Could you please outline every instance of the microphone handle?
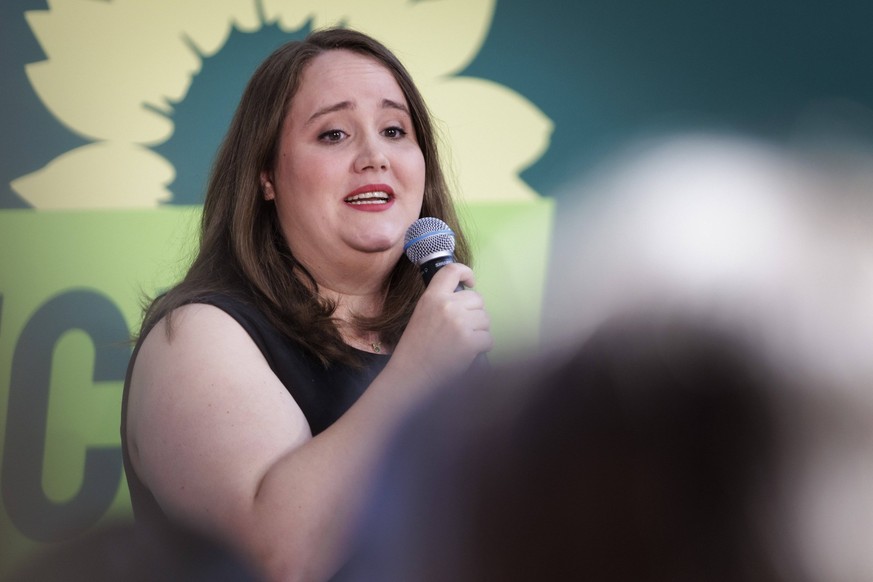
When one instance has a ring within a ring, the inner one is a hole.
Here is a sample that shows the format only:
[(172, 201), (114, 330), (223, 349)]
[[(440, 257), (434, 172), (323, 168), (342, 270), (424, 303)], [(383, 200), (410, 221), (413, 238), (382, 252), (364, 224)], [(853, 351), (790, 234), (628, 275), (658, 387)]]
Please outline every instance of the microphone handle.
[[(424, 281), (426, 287), (429, 284), (432, 278), (439, 269), (448, 264), (456, 262), (452, 253), (446, 255), (438, 256), (423, 262), (419, 264)], [(490, 364), (485, 353), (479, 353), (476, 357), (469, 370), (470, 373), (476, 374), (487, 373), (490, 369)], [(464, 285), (459, 283), (454, 292), (461, 291), (465, 289)]]
[[(438, 256), (423, 262), (419, 264), (420, 269), (424, 280), (425, 286), (428, 286), (432, 278), (439, 269), (448, 264), (456, 262), (452, 254), (448, 254), (446, 255)], [(465, 289), (464, 285), (459, 283), (454, 292), (460, 291)]]

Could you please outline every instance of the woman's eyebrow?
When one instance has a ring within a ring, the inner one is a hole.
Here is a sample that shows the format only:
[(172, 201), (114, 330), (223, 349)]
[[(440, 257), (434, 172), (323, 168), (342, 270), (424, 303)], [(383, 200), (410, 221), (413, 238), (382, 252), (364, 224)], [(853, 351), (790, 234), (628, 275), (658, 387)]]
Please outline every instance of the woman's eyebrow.
[(350, 109), (354, 109), (355, 105), (350, 101), (343, 101), (338, 103), (324, 107), (318, 110), (309, 117), (304, 126), (307, 126), (314, 122), (317, 118), (333, 112)]
[(401, 103), (388, 99), (383, 99), (382, 103), (382, 107), (385, 108), (397, 109), (409, 114), (409, 109), (405, 104)]
[[(308, 126), (320, 117), (338, 111), (355, 109), (356, 105), (350, 101), (343, 101), (335, 104), (329, 105), (319, 109), (309, 117), (304, 126)], [(383, 109), (396, 109), (410, 115), (409, 109), (405, 104), (389, 99), (383, 99), (381, 104)]]

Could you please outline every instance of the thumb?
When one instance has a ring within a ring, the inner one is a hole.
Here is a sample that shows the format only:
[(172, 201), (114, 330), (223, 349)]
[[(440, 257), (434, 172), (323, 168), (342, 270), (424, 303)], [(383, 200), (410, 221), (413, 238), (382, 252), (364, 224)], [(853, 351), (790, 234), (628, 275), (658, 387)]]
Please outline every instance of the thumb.
[(441, 268), (436, 272), (428, 285), (428, 289), (434, 289), (438, 292), (443, 292), (448, 293), (462, 290), (467, 287), (471, 287), (475, 286), (475, 278), (472, 270), (467, 266), (460, 263), (449, 263)]

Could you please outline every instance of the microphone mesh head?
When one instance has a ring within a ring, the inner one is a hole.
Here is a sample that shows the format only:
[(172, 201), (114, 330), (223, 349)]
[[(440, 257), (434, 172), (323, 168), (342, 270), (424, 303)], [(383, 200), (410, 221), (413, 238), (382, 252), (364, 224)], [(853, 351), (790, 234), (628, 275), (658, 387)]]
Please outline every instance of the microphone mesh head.
[(455, 247), (455, 240), (454, 233), (444, 221), (431, 217), (425, 217), (417, 220), (409, 227), (405, 235), (404, 250), (409, 260), (416, 264), (420, 264), (433, 255), (452, 255)]

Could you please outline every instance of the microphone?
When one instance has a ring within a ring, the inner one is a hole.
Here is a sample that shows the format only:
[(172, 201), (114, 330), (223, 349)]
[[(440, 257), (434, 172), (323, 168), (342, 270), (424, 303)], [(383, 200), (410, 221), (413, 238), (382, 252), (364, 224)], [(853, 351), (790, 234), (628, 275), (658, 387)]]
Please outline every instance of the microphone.
[[(424, 217), (415, 221), (407, 230), (404, 241), (404, 251), (411, 262), (419, 266), (426, 286), (438, 270), (447, 264), (454, 263), (455, 235), (448, 225), (442, 220), (432, 217)], [(479, 373), (486, 373), (491, 369), (485, 353), (480, 353), (475, 358), (468, 372)], [(459, 283), (454, 292), (465, 290), (465, 286)]]
[[(426, 217), (416, 220), (407, 230), (404, 241), (404, 251), (409, 260), (420, 268), (426, 287), (438, 270), (447, 264), (454, 263), (455, 235), (448, 225), (442, 220), (432, 217)], [(454, 291), (459, 291), (465, 288), (462, 283)]]

